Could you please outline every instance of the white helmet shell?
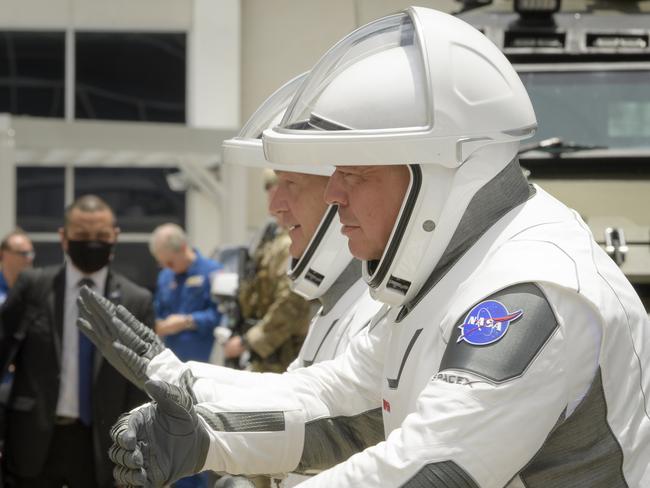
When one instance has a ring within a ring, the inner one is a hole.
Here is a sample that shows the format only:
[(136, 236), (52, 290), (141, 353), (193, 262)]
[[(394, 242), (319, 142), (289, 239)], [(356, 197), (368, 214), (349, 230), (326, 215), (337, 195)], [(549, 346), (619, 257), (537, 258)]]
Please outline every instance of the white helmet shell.
[(313, 68), (288, 108), (280, 125), (264, 131), (264, 144), (267, 157), (273, 163), (331, 165), (429, 163), (458, 168), (477, 148), (493, 143), (515, 141), (532, 136), (536, 127), (536, 120), (530, 100), (518, 75), (498, 48), (475, 28), (455, 17), (431, 9), (412, 7), (403, 13), (383, 18), (362, 27), (339, 42)]
[[(374, 298), (393, 305), (401, 305), (414, 298), (450, 247), (455, 247), (456, 232), (473, 197), (514, 160), (520, 140), (532, 136), (536, 128), (536, 118), (528, 95), (515, 70), (496, 46), (472, 26), (453, 16), (426, 8), (412, 7), (402, 13), (380, 19), (356, 30), (334, 46), (313, 68), (289, 106), (280, 124), (263, 132), (263, 142), (267, 158), (275, 163), (325, 165), (365, 165), (408, 164), (411, 172), (411, 183), (380, 261), (364, 262), (363, 271)], [(528, 188), (523, 178), (513, 178), (508, 170), (508, 177), (516, 186), (515, 197), (520, 200)]]
[[(292, 281), (292, 289), (307, 299), (315, 299), (325, 293), (353, 259), (347, 247), (345, 238), (340, 232), (335, 206), (329, 206), (302, 256), (298, 259), (291, 260), (288, 273)], [(267, 161), (264, 155), (261, 137), (263, 130), (279, 123), (292, 97), (307, 75), (304, 73), (285, 84), (275, 92), (260, 106), (243, 127), (239, 134), (234, 138), (224, 141), (223, 146), (223, 161), (228, 164), (265, 168), (323, 176), (329, 176), (334, 168), (329, 165), (290, 165), (274, 164)]]

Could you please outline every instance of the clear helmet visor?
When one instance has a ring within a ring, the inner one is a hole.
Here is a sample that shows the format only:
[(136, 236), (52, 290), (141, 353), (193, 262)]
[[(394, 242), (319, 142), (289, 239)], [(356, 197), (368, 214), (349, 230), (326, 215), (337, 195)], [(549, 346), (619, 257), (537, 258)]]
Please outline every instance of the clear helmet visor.
[(268, 168), (272, 169), (328, 176), (333, 172), (333, 167), (327, 166), (323, 167), (300, 165), (287, 166), (282, 164), (274, 164), (268, 161), (265, 156), (261, 139), (263, 131), (270, 127), (276, 126), (281, 120), (290, 102), (301, 84), (306, 78), (308, 73), (303, 73), (286, 83), (265, 100), (244, 125), (236, 137), (223, 142), (223, 163), (251, 167)]
[[(280, 128), (301, 130), (352, 131), (381, 131), (387, 129), (415, 129), (430, 126), (430, 119), (425, 67), (416, 28), (410, 15), (402, 13), (378, 20), (359, 29), (334, 46), (319, 62), (302, 85), (280, 123)], [(391, 103), (386, 103), (386, 92), (394, 94)], [(386, 87), (401, 87), (394, 91)]]
[(236, 138), (239, 139), (251, 140), (260, 139), (264, 130), (278, 124), (299, 87), (306, 79), (308, 72), (305, 72), (289, 81), (277, 90), (263, 102), (243, 126)]

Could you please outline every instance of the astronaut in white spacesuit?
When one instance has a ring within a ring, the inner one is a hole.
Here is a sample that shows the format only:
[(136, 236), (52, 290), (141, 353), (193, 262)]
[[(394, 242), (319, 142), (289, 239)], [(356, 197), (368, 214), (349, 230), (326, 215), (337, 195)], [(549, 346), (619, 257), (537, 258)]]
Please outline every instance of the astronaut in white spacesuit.
[(307, 487), (641, 487), (650, 486), (650, 324), (638, 297), (617, 266), (598, 246), (579, 216), (524, 179), (516, 158), (519, 141), (533, 134), (536, 122), (531, 103), (516, 73), (500, 51), (478, 31), (452, 16), (421, 8), (413, 8), (362, 27), (341, 41), (313, 68), (278, 126), (264, 132), (265, 157), (276, 164), (336, 165), (325, 195), (328, 203), (336, 205), (352, 253), (363, 261), (363, 275), (375, 298), (393, 306), (385, 320), (373, 321), (339, 358), (282, 375), (268, 388), (245, 389), (204, 378), (179, 386), (156, 380), (145, 384), (154, 401), (126, 414), (113, 430), (117, 481), (138, 486), (158, 486), (201, 469), (241, 473), (271, 473), (330, 464), (345, 430), (340, 425), (380, 406), (387, 438), (299, 485)]
[[(361, 275), (361, 263), (352, 257), (347, 246), (347, 240), (340, 232), (336, 206), (327, 206), (323, 197), (328, 177), (335, 168), (324, 166), (304, 167), (273, 165), (264, 159), (261, 137), (262, 130), (279, 121), (296, 89), (306, 76), (302, 75), (284, 85), (263, 103), (244, 126), (237, 137), (224, 142), (224, 163), (262, 167), (272, 167), (277, 170), (278, 184), (270, 203), (270, 209), (290, 231), (292, 260), (288, 271), (293, 291), (310, 300), (317, 299), (322, 305), (310, 324), (308, 335), (298, 356), (289, 367), (289, 371), (333, 358), (344, 352), (351, 339), (362, 332), (381, 308), (381, 303), (373, 299)], [(197, 362), (181, 363), (171, 350), (162, 347), (158, 340), (127, 314), (116, 330), (100, 329), (102, 317), (111, 321), (116, 309), (111, 304), (85, 289), (80, 299), (81, 329), (87, 332), (101, 350), (110, 352), (112, 342), (119, 339), (119, 330), (125, 331), (124, 322), (134, 325), (131, 332), (139, 333), (142, 337), (132, 336), (143, 348), (148, 341), (159, 353), (150, 361), (140, 357), (125, 374), (141, 387), (150, 376), (177, 384), (183, 372), (190, 369), (196, 378), (210, 378), (222, 385), (231, 384), (244, 388), (253, 388), (259, 385), (268, 386), (273, 376), (235, 370)], [(381, 409), (377, 408), (366, 415), (362, 422), (358, 418), (348, 430), (355, 433), (355, 441), (341, 446), (341, 461), (359, 450), (379, 442), (384, 437)], [(287, 481), (292, 486), (301, 478), (291, 474)], [(130, 365), (117, 362), (123, 372)]]

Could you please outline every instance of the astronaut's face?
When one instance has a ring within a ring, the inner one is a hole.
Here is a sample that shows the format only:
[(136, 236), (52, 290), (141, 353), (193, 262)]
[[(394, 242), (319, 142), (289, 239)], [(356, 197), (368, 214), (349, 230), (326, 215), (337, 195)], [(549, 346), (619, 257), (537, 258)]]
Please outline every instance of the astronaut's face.
[(350, 251), (356, 258), (364, 260), (376, 260), (381, 258), (400, 210), (402, 202), (410, 181), (410, 174), (407, 165), (384, 165), (380, 166), (339, 166), (331, 177), (325, 193), (325, 199), (328, 204), (335, 204), (339, 206), (338, 211), (342, 226), (342, 233), (348, 237)]
[(290, 253), (292, 257), (297, 259), (302, 255), (314, 234), (327, 208), (324, 198), (324, 193), (328, 180), (327, 176), (322, 176), (282, 171), (276, 171), (278, 182), (277, 188), (269, 203), (269, 211), (276, 216), (280, 225), (288, 229), (291, 240)]

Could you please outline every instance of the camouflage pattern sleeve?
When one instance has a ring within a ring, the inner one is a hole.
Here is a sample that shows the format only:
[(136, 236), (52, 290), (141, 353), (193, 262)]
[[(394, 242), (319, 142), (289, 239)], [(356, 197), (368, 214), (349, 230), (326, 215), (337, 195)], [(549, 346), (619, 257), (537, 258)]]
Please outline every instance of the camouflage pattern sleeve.
[(258, 269), (255, 279), (245, 288), (243, 297), (249, 300), (242, 308), (245, 317), (247, 312), (252, 313), (247, 316), (260, 319), (244, 336), (253, 354), (252, 369), (258, 371), (283, 371), (297, 355), (307, 333), (310, 318), (311, 304), (291, 291), (290, 286), (291, 282), (286, 273), (289, 259), (288, 249), (290, 242), (287, 233), (282, 233), (266, 244), (260, 252)]

